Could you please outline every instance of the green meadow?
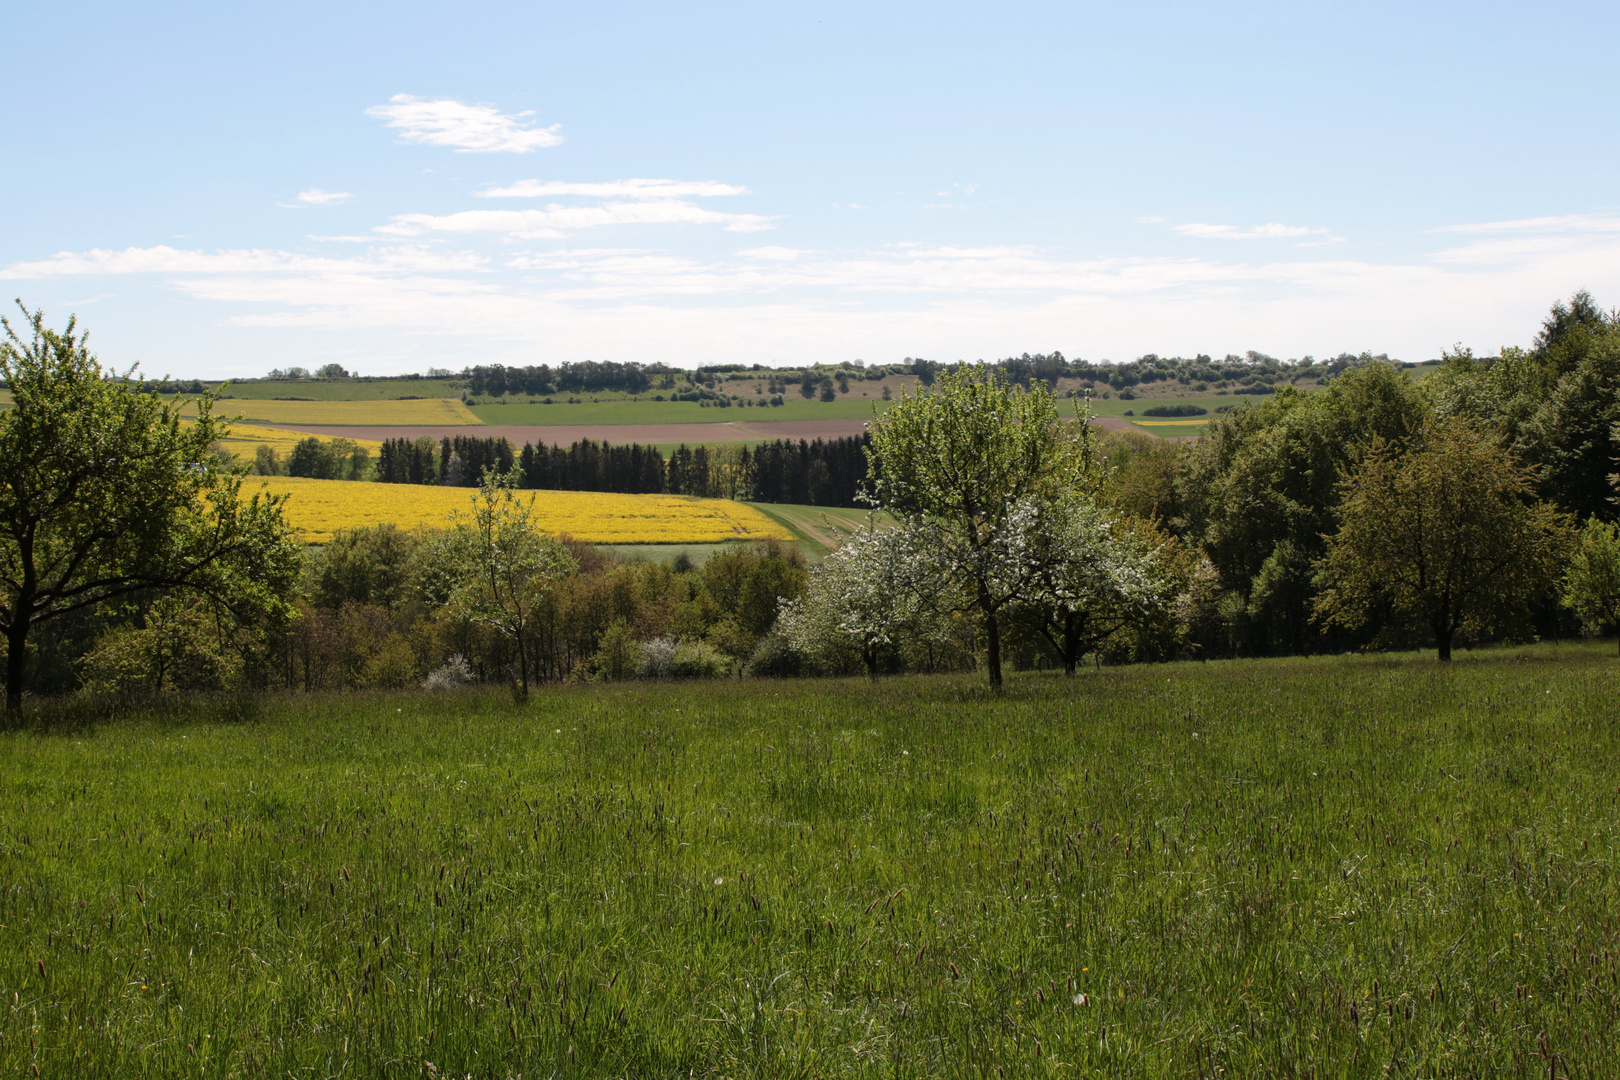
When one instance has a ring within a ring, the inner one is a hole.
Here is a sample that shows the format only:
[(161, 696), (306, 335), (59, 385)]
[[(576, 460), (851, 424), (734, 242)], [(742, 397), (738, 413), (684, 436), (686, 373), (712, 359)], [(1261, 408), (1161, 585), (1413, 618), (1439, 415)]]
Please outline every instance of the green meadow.
[(994, 697), (972, 676), (591, 686), (546, 690), (522, 706), (489, 691), (187, 700), (108, 713), (84, 703), (42, 706), (0, 743), (0, 1075), (76, 1077), (859, 1077), (1619, 1076), (1620, 747), (1616, 737), (1620, 671), (1608, 645), (1479, 650), (1444, 666), (1418, 654), (1194, 663), (1016, 676)]

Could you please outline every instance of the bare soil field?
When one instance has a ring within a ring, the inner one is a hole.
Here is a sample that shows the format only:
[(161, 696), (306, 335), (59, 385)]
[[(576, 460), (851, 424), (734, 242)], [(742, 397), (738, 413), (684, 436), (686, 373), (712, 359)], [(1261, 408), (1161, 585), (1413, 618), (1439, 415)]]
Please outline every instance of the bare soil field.
[(517, 446), (529, 443), (568, 445), (581, 440), (607, 441), (616, 444), (691, 444), (787, 439), (831, 438), (862, 434), (866, 420), (829, 418), (820, 420), (776, 421), (697, 424), (687, 423), (568, 425), (485, 425), (472, 429), (456, 426), (321, 426), (299, 425), (296, 429), (281, 425), (268, 425), (320, 436), (375, 440), (390, 438), (442, 437), (473, 434), (479, 437), (505, 437)]

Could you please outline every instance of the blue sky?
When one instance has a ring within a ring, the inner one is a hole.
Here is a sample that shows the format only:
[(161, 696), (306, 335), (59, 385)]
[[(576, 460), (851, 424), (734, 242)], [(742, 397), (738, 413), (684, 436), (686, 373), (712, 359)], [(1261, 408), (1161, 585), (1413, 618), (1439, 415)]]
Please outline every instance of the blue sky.
[(59, 322), (77, 312), (107, 363), (190, 377), (261, 374), (272, 366), (337, 362), (368, 375), (481, 362), (533, 363), (596, 359), (697, 363), (986, 358), (1054, 349), (1091, 359), (1258, 350), (1285, 357), (1368, 350), (1422, 360), (1459, 341), (1483, 350), (1528, 342), (1549, 303), (1581, 287), (1620, 305), (1616, 7), (1596, 4), (412, 4), (27, 4), (9, 12), (0, 57), (8, 146), (0, 181), (0, 274), (7, 292)]

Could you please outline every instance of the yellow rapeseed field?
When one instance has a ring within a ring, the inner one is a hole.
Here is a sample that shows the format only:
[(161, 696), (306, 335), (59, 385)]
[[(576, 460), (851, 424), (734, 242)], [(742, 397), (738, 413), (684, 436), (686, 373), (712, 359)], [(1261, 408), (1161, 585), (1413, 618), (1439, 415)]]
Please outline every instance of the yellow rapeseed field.
[(442, 398), (400, 401), (284, 401), (240, 399), (224, 399), (215, 402), (215, 415), (228, 416), (241, 415), (245, 421), (277, 424), (327, 426), (480, 426), (483, 422), (457, 398)]
[[(594, 543), (705, 543), (742, 539), (793, 539), (789, 532), (758, 511), (735, 501), (680, 496), (541, 491), (534, 493), (536, 517), (542, 529)], [(452, 511), (469, 511), (475, 489), (279, 477), (261, 478), (270, 492), (288, 492), (287, 518), (310, 543), (327, 543), (338, 530), (388, 523), (407, 529), (447, 527)], [(260, 478), (250, 477), (243, 487), (244, 497), (260, 490)]]
[[(253, 460), (258, 445), (268, 445), (285, 461), (295, 445), (304, 438), (310, 437), (310, 433), (262, 427), (237, 422), (232, 428), (229, 438), (219, 440), (218, 444), (231, 452), (239, 460)], [(366, 449), (375, 457), (380, 452), (381, 441), (359, 439), (354, 441)], [(315, 436), (323, 441), (329, 441), (327, 437)]]

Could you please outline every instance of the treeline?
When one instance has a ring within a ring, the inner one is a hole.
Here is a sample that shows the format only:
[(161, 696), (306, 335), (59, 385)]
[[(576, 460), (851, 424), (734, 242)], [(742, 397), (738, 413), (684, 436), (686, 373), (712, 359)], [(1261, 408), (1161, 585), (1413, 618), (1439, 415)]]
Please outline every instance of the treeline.
[(824, 439), (778, 440), (757, 445), (680, 446), (666, 458), (656, 447), (581, 440), (567, 447), (526, 444), (516, 452), (508, 439), (471, 436), (385, 440), (378, 457), (374, 476), (379, 482), (476, 487), (487, 468), (503, 474), (517, 467), (522, 487), (533, 489), (630, 493), (659, 493), (854, 508), (867, 473), (868, 435)]
[[(958, 369), (963, 365), (908, 357), (898, 363), (869, 365), (853, 362), (784, 368), (737, 364), (706, 365), (688, 372), (661, 364), (599, 362), (521, 367), (482, 365), (466, 369), (460, 374), (470, 395), (497, 397), (508, 395), (544, 396), (559, 393), (616, 392), (638, 394), (666, 390), (669, 400), (732, 401), (724, 388), (727, 382), (755, 382), (773, 399), (795, 392), (804, 397), (832, 400), (855, 382), (880, 380), (893, 376), (914, 376), (924, 385), (930, 385), (941, 371)], [(1062, 379), (1120, 390), (1164, 381), (1264, 394), (1264, 388), (1305, 380), (1328, 381), (1349, 369), (1373, 363), (1392, 363), (1386, 354), (1346, 353), (1320, 361), (1311, 356), (1285, 360), (1254, 351), (1217, 358), (1203, 353), (1189, 358), (1147, 354), (1126, 362), (1073, 360), (1056, 351), (998, 359), (987, 364), (1009, 382), (1026, 387), (1037, 380), (1055, 388)]]
[[(1132, 433), (1110, 439), (1107, 495), (1113, 503), (1208, 560), (1213, 588), (1193, 642), (1203, 655), (1256, 655), (1418, 645), (1432, 632), (1395, 611), (1371, 611), (1366, 622), (1352, 627), (1321, 617), (1331, 605), (1324, 571), (1331, 538), (1343, 528), (1350, 482), (1374, 456), (1416, 460), (1419, 449), (1442, 443), (1441, 432), (1471, 432), (1508, 456), (1525, 479), (1530, 496), (1565, 516), (1572, 528), (1615, 522), (1617, 461), (1620, 457), (1620, 321), (1583, 292), (1554, 306), (1531, 347), (1482, 358), (1465, 349), (1447, 355), (1437, 370), (1419, 383), (1394, 365), (1373, 361), (1349, 364), (1319, 393), (1289, 391), (1217, 416), (1200, 439), (1171, 443)], [(1466, 622), (1462, 640), (1557, 638), (1580, 634), (1583, 618), (1565, 604), (1556, 581), (1512, 609)], [(1515, 565), (1504, 572), (1523, 577), (1529, 568)]]
[(565, 362), (554, 368), (548, 365), (509, 367), (502, 365), (481, 365), (466, 369), (462, 375), (471, 394), (492, 396), (513, 395), (541, 396), (557, 393), (621, 392), (633, 394), (643, 393), (656, 384), (672, 387), (677, 377), (684, 377), (687, 373), (660, 363), (651, 364), (585, 361), (572, 363)]

